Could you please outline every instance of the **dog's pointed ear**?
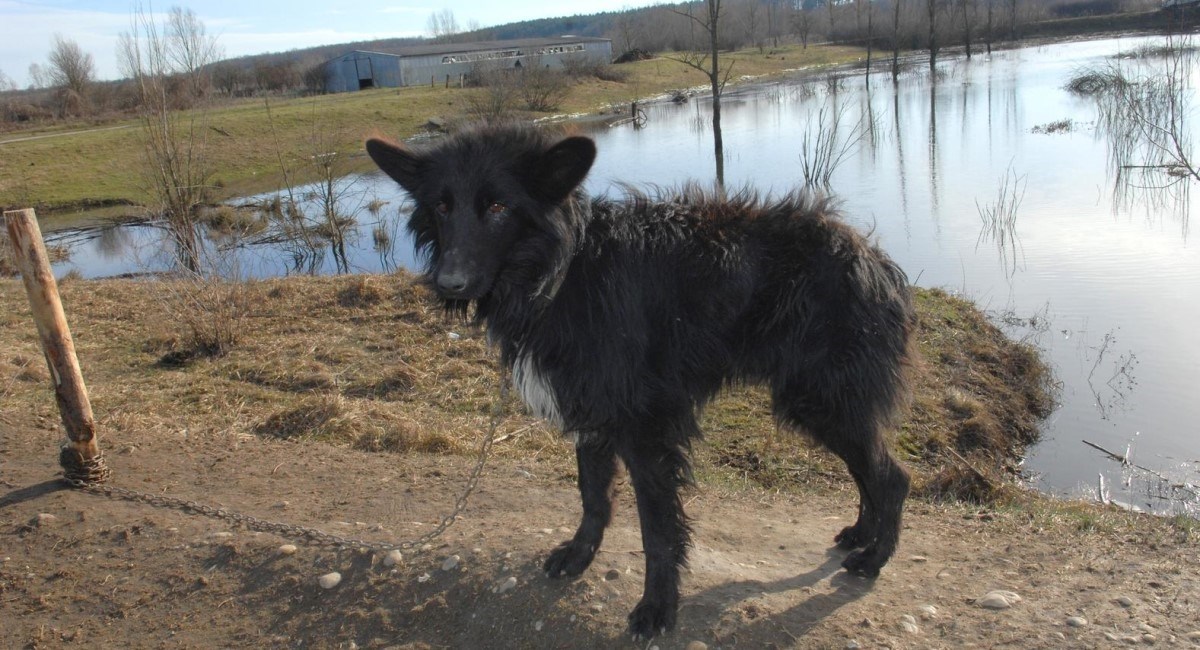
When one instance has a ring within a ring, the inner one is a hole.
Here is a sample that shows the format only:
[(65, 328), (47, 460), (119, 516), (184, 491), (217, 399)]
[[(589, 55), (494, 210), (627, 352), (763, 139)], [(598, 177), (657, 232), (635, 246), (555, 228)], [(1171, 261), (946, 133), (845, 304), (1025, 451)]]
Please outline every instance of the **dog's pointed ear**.
[(542, 195), (555, 203), (565, 200), (585, 178), (595, 160), (596, 146), (590, 138), (578, 136), (562, 139), (543, 154), (536, 165), (534, 182)]
[(419, 185), (420, 176), (423, 170), (424, 163), (421, 157), (395, 143), (377, 138), (369, 138), (366, 143), (366, 151), (378, 167), (411, 194)]

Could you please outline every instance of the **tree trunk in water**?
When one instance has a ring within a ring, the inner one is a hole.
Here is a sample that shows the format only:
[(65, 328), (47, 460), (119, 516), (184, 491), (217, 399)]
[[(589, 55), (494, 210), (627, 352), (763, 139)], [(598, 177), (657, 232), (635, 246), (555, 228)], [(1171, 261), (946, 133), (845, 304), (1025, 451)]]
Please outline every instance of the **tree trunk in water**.
[(898, 83), (899, 67), (898, 59), (900, 46), (899, 39), (899, 25), (900, 9), (902, 0), (893, 0), (894, 13), (893, 20), (893, 45), (892, 68), (892, 76), (894, 84)]
[(970, 7), (969, 0), (963, 0), (962, 11), (964, 29), (965, 49), (966, 58), (970, 60), (972, 56), (971, 41)]
[(868, 5), (867, 14), (867, 48), (866, 71), (866, 82), (869, 86), (873, 46), (873, 5)]
[(716, 181), (719, 188), (724, 191), (724, 173), (723, 140), (721, 126), (721, 97), (722, 91), (718, 58), (718, 31), (716, 27), (717, 16), (710, 14), (710, 26), (711, 64), (710, 80), (712, 87), (713, 105), (712, 124), (713, 128)]
[(993, 26), (993, 6), (994, 0), (987, 0), (986, 44), (987, 54), (990, 56), (992, 52)]
[(929, 45), (930, 59), (929, 64), (931, 73), (935, 71), (937, 52), (937, 31), (936, 11), (937, 9), (936, 0), (926, 0), (927, 4), (929, 31)]

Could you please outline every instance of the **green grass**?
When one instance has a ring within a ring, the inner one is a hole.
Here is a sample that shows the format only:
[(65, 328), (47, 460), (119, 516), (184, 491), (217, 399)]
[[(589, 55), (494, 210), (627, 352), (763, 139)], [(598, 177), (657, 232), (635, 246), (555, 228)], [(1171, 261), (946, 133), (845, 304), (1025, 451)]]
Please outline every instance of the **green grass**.
[[(313, 153), (334, 150), (355, 156), (347, 171), (369, 168), (369, 161), (361, 153), (363, 139), (374, 133), (403, 138), (413, 135), (433, 116), (456, 120), (466, 114), (469, 96), (478, 90), (424, 86), (399, 89), (380, 89), (304, 98), (271, 98), (269, 118), (265, 99), (240, 99), (195, 115), (213, 174), (213, 200), (278, 189), (281, 183), (281, 162), (292, 171), (301, 169)], [(148, 200), (142, 171), (145, 167), (138, 120), (125, 119), (106, 122), (82, 121), (72, 126), (80, 130), (121, 126), (129, 128), (88, 132), (0, 145), (0, 205), (11, 207), (38, 207), (44, 212), (98, 204), (144, 205)], [(575, 114), (599, 111), (610, 105), (621, 107), (638, 98), (656, 95), (671, 89), (704, 85), (707, 77), (677, 62), (662, 58), (622, 65), (629, 78), (620, 82), (587, 79), (576, 85), (555, 113)], [(863, 57), (860, 49), (838, 46), (801, 48), (792, 46), (767, 51), (747, 50), (725, 55), (724, 60), (733, 62), (733, 83), (744, 77), (778, 74), (790, 69), (852, 61)], [(60, 125), (5, 133), (0, 140), (66, 130)]]

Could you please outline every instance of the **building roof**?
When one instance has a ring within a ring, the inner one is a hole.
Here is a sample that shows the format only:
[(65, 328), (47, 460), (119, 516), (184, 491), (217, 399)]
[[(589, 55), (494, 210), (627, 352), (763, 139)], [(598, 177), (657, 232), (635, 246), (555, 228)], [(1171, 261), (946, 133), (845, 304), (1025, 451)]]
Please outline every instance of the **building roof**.
[(594, 37), (566, 36), (559, 37), (519, 39), (498, 41), (488, 41), (457, 43), (441, 43), (425, 45), (408, 46), (395, 49), (396, 53), (402, 56), (417, 56), (460, 53), (482, 51), (498, 49), (527, 48), (567, 43), (610, 42), (610, 39)]
[(329, 60), (338, 59), (354, 52), (391, 56), (420, 56), (450, 54), (516, 48), (529, 48), (570, 43), (592, 43), (611, 42), (611, 39), (568, 35), (558, 37), (518, 39), (498, 41), (486, 41), (455, 43), (441, 43), (400, 47), (391, 52), (382, 52), (363, 50), (349, 50)]
[(379, 56), (395, 57), (400, 56), (394, 53), (355, 49), (356, 50), (349, 50), (329, 59), (330, 62), (336, 59), (340, 59), (349, 55), (357, 53), (362, 54), (367, 54)]

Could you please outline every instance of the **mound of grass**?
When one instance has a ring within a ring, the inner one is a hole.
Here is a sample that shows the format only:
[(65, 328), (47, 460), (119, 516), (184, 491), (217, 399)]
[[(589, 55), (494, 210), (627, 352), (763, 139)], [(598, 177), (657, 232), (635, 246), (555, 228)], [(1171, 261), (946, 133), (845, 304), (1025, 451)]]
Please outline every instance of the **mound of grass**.
[(1083, 96), (1092, 96), (1109, 93), (1126, 86), (1130, 83), (1117, 69), (1088, 69), (1075, 74), (1068, 82), (1065, 88), (1071, 92)]
[[(176, 281), (78, 280), (61, 287), (104, 443), (117, 440), (128, 427), (167, 437), (184, 428), (192, 435), (251, 435), (347, 446), (384, 453), (471, 453), (488, 428), (499, 391), (496, 361), (481, 331), (446, 314), (420, 282), (403, 273), (389, 276), (296, 277), (234, 285), (245, 309), (237, 325), (237, 342), (223, 354), (167, 370), (158, 363), (164, 350), (177, 349), (188, 334), (170, 324), (170, 300), (182, 291)], [(1053, 408), (1052, 377), (1032, 347), (1010, 341), (969, 302), (939, 290), (918, 290), (920, 362), (913, 367), (913, 403), (892, 443), (917, 476), (917, 492), (938, 499), (961, 498), (989, 503), (1006, 494), (1008, 479), (1025, 446), (1037, 439), (1039, 421)], [(801, 436), (779, 432), (771, 418), (769, 394), (757, 387), (737, 387), (720, 396), (706, 411), (702, 424), (707, 439), (695, 448), (697, 474), (701, 483), (788, 492), (816, 489), (851, 489), (842, 463)], [(23, 293), (16, 280), (0, 280), (0, 384), (7, 408), (42, 412), (51, 407), (44, 384), (26, 376), (41, 357)], [(527, 414), (513, 395), (493, 453), (551, 465), (567, 479), (573, 472), (573, 450), (554, 429)]]
[(1072, 119), (1068, 118), (1060, 120), (1054, 121), (1041, 125), (1037, 125), (1032, 128), (1032, 132), (1036, 134), (1046, 134), (1067, 133), (1074, 130), (1075, 125)]

